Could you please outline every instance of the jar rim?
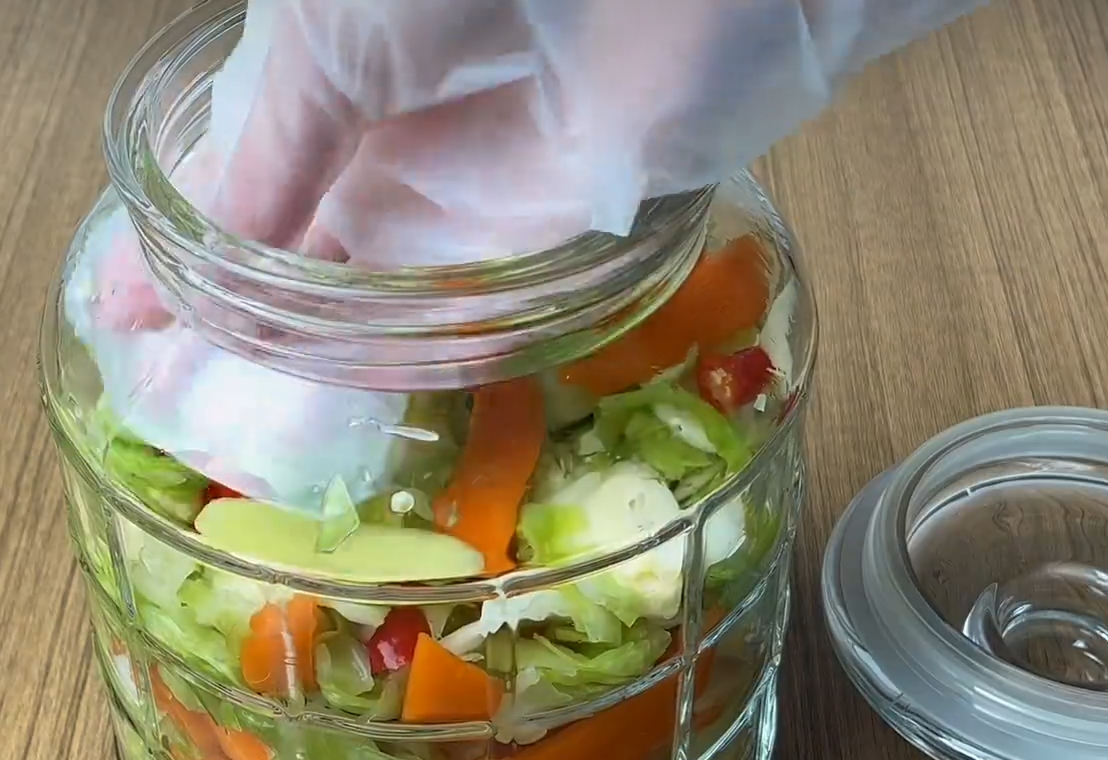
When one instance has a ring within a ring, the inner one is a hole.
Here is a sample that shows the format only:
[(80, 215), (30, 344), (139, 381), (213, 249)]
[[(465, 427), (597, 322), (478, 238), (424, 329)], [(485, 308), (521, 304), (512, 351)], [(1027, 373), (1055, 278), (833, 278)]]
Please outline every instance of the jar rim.
[[(110, 177), (139, 233), (144, 256), (157, 282), (211, 341), (232, 352), (262, 358), (273, 367), (305, 378), (388, 391), (453, 388), (510, 379), (589, 354), (647, 316), (678, 287), (694, 262), (714, 186), (644, 201), (628, 236), (588, 231), (551, 248), (462, 264), (408, 267), (385, 271), (314, 259), (230, 234), (189, 202), (174, 185), (160, 159), (169, 123), (184, 119), (191, 129), (200, 118), (187, 110), (210, 96), (210, 78), (219, 66), (197, 73), (190, 61), (225, 37), (236, 37), (244, 22), (246, 4), (240, 0), (210, 0), (185, 12), (157, 33), (128, 64), (111, 93), (103, 125), (103, 147)], [(188, 80), (186, 95), (166, 109), (159, 99), (178, 75)], [(288, 336), (297, 346), (277, 346), (272, 335)]]
[[(179, 63), (165, 60), (173, 55), (187, 55), (208, 42), (220, 30), (244, 24), (247, 0), (207, 0), (181, 13), (152, 36), (124, 68), (109, 96), (102, 128), (102, 143), (111, 178), (136, 202), (147, 203), (165, 216), (171, 225), (167, 232), (181, 242), (194, 243), (197, 236), (213, 249), (231, 246), (248, 251), (256, 260), (244, 266), (287, 283), (324, 280), (347, 287), (437, 295), (442, 282), (464, 292), (468, 281), (480, 279), (495, 284), (509, 285), (522, 274), (529, 275), (540, 269), (552, 269), (551, 276), (596, 265), (588, 254), (603, 255), (613, 236), (588, 230), (551, 248), (527, 251), (501, 258), (459, 264), (404, 267), (384, 272), (303, 256), (290, 251), (231, 234), (186, 201), (163, 170), (146, 135), (118, 135), (126, 121), (125, 113), (170, 76)], [(644, 200), (638, 218), (657, 221), (657, 216), (679, 216), (683, 210), (712, 189), (708, 187), (671, 196)], [(143, 177), (128, 150), (145, 149), (151, 162), (140, 167)], [(188, 220), (176, 216), (182, 205), (188, 207)], [(162, 191), (156, 195), (146, 192), (147, 183)]]
[[(840, 519), (828, 543), (822, 571), (823, 605), (835, 651), (852, 681), (883, 718), (918, 747), (937, 756), (960, 756), (958, 747), (972, 745), (972, 755), (1010, 758), (995, 748), (996, 737), (1011, 734), (1030, 741), (1066, 742), (1070, 748), (1108, 748), (1108, 734), (1098, 729), (1108, 723), (1108, 694), (1054, 681), (1015, 666), (986, 651), (949, 623), (928, 601), (912, 566), (908, 543), (914, 505), (932, 495), (924, 482), (945, 462), (957, 473), (972, 472), (981, 462), (970, 463), (968, 448), (990, 437), (1055, 428), (1094, 432), (1108, 447), (1108, 412), (1074, 407), (1033, 407), (1005, 410), (970, 419), (931, 438), (904, 461), (874, 478), (857, 496)], [(1009, 448), (1019, 452), (1018, 441)]]

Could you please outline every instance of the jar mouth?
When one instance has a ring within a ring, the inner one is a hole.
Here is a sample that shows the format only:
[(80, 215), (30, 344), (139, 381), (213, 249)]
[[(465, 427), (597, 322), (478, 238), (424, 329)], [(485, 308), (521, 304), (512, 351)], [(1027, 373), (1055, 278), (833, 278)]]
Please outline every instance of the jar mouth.
[[(1077, 754), (1108, 746), (1108, 540), (1108, 413), (1087, 409), (1042, 407), (999, 412), (965, 422), (931, 439), (899, 466), (873, 480), (848, 509), (831, 538), (823, 570), (824, 604), (837, 652), (853, 681), (884, 717), (918, 746), (941, 756), (1014, 758), (1037, 757), (1032, 742), (1066, 742)], [(1075, 523), (1094, 534), (1087, 540), (1071, 531)]]
[(190, 204), (169, 177), (202, 139), (209, 117), (212, 79), (242, 34), (246, 3), (214, 0), (191, 9), (161, 30), (131, 61), (112, 91), (103, 128), (104, 150), (111, 179), (136, 228), (148, 266), (177, 313), (223, 348), (307, 379), (391, 391), (446, 389), (505, 380), (579, 358), (606, 344), (647, 316), (674, 292), (694, 264), (705, 235), (705, 221), (715, 187), (643, 201), (628, 237), (588, 231), (553, 248), (464, 264), (410, 267), (384, 271), (314, 259), (230, 234)]
[[(458, 264), (403, 267), (382, 271), (309, 257), (231, 234), (189, 203), (162, 167), (168, 158), (173, 164), (186, 157), (172, 146), (162, 145), (175, 118), (194, 120), (203, 119), (203, 105), (195, 101), (207, 97), (212, 71), (188, 71), (190, 59), (206, 46), (221, 45), (229, 53), (245, 22), (246, 0), (213, 0), (187, 10), (156, 33), (128, 63), (109, 96), (103, 128), (103, 147), (112, 179), (130, 203), (159, 213), (165, 220), (164, 231), (180, 243), (192, 246), (203, 242), (209, 262), (242, 268), (273, 278), (273, 284), (327, 283), (329, 287), (422, 295), (440, 295), (444, 286), (456, 293), (513, 287), (523, 280), (533, 281), (536, 277), (556, 279), (598, 266), (628, 240), (638, 240), (688, 214), (714, 188), (708, 187), (669, 196), (647, 199), (642, 203), (629, 239), (589, 230), (554, 247), (522, 252), (497, 259)], [(181, 73), (192, 73), (194, 90), (181, 96), (187, 103), (159, 104), (158, 92)], [(228, 262), (225, 254), (232, 251), (239, 255)]]

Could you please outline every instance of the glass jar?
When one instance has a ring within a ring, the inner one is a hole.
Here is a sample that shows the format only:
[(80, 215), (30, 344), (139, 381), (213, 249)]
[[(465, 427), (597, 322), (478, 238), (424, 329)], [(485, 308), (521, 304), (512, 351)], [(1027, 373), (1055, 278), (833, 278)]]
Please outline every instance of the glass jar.
[[(748, 174), (710, 189), (646, 202), (626, 239), (590, 233), (556, 248), (477, 265), (376, 273), (302, 258), (227, 236), (171, 181), (202, 153), (213, 78), (241, 34), (245, 4), (211, 1), (191, 10), (160, 33), (133, 61), (113, 93), (105, 124), (105, 149), (112, 183), (80, 227), (51, 294), (42, 336), (41, 363), (45, 405), (59, 447), (75, 550), (87, 581), (99, 661), (108, 685), (120, 751), (127, 760), (443, 760), (581, 758), (769, 757), (775, 732), (776, 675), (788, 613), (790, 552), (805, 481), (800, 435), (816, 345), (815, 307), (791, 256), (792, 238)], [(106, 303), (156, 298), (155, 319), (119, 323)], [(112, 272), (120, 252), (132, 251), (142, 266), (138, 280)]]

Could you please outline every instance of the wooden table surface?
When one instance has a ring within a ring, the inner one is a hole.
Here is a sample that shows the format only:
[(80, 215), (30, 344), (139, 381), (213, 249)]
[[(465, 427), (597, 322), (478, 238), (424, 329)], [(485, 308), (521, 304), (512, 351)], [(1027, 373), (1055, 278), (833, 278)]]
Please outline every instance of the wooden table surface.
[[(1102, 0), (1012, 0), (998, 3), (870, 68), (850, 86), (833, 109), (776, 148), (759, 170), (799, 234), (822, 312), (822, 349), (808, 442), (812, 465), (811, 495), (797, 556), (797, 602), (788, 647), (778, 757), (782, 760), (907, 760), (918, 757), (851, 691), (827, 645), (818, 603), (818, 575), (825, 539), (845, 504), (869, 478), (945, 427), (979, 413), (1016, 405), (1055, 403), (1103, 406), (1108, 398), (1108, 133), (1108, 5)], [(84, 595), (67, 542), (60, 484), (33, 377), (36, 335), (44, 290), (76, 224), (105, 180), (98, 134), (104, 103), (115, 76), (142, 42), (188, 3), (178, 0), (0, 0), (0, 315), (0, 410), (0, 723), (0, 758), (7, 760), (107, 760), (110, 744), (105, 698), (91, 656)]]

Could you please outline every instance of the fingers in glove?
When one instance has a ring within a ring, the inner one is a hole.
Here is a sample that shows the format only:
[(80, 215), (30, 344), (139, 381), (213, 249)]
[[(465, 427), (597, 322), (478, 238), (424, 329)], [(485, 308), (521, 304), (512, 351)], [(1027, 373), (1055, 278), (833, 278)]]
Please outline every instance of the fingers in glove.
[[(343, 171), (321, 206), (316, 222), (340, 242), (354, 262), (377, 269), (472, 262), (556, 245), (588, 225), (589, 204), (580, 182), (572, 142), (558, 134), (542, 133), (536, 125), (534, 84), (519, 82), (434, 107), (380, 121), (367, 129), (355, 156)], [(305, 247), (316, 246), (315, 235)]]
[(296, 248), (311, 222), (320, 201), (357, 148), (359, 115), (345, 96), (337, 91), (317, 66), (294, 14), (285, 11), (276, 21), (273, 41), (266, 57), (262, 79), (241, 134), (227, 164), (212, 211), (214, 220), (234, 235), (277, 247)]

